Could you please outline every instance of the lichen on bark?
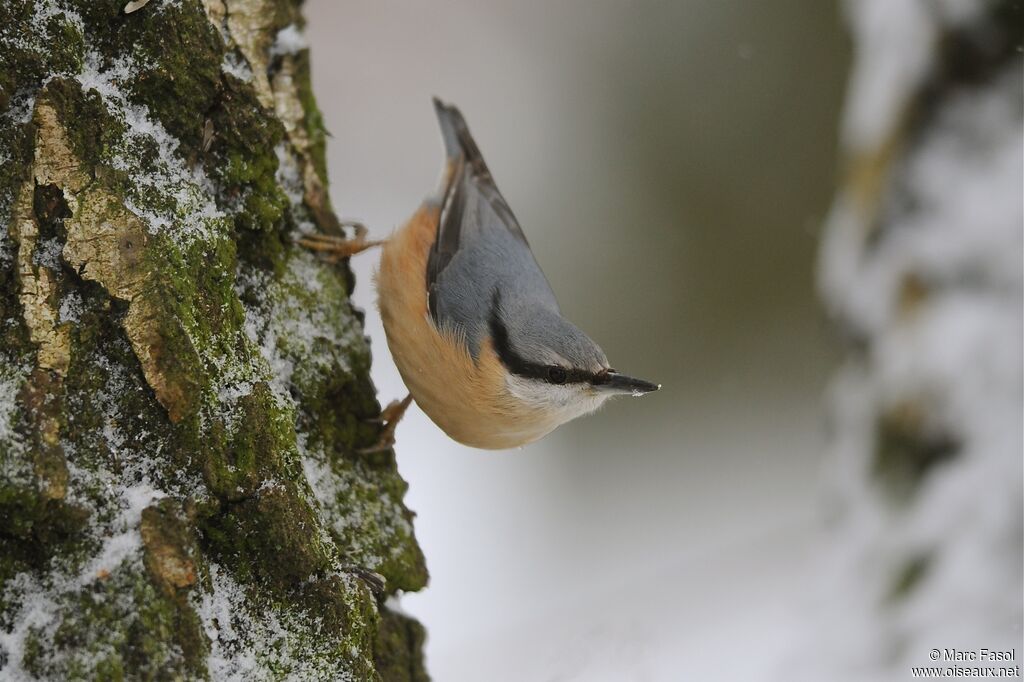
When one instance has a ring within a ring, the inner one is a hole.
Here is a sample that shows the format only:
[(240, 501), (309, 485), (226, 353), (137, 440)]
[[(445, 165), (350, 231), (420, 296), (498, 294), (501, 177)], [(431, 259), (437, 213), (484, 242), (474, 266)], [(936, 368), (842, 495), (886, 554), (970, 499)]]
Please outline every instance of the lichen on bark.
[[(421, 658), (422, 628), (389, 611), (382, 600), (398, 591), (421, 589), (427, 576), (392, 453), (358, 455), (377, 438), (379, 407), (369, 375), (370, 351), (349, 298), (354, 282), (347, 268), (326, 265), (294, 245), (296, 234), (339, 228), (327, 197), (323, 128), (310, 91), (308, 53), (300, 41), (300, 3), (283, 0), (156, 0), (127, 15), (121, 1), (13, 0), (0, 6), (0, 475), (0, 676), (15, 679), (188, 679), (233, 676), (248, 679), (426, 679)], [(370, 572), (384, 576), (385, 592), (376, 594)]]

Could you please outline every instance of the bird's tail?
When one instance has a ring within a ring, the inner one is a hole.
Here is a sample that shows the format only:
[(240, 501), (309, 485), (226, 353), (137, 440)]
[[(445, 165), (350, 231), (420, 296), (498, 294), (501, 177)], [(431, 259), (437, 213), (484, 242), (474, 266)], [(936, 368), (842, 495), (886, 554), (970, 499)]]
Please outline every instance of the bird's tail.
[(440, 125), (448, 159), (453, 163), (462, 155), (476, 174), (490, 176), (489, 171), (461, 113), (454, 105), (446, 104), (434, 96), (433, 101)]

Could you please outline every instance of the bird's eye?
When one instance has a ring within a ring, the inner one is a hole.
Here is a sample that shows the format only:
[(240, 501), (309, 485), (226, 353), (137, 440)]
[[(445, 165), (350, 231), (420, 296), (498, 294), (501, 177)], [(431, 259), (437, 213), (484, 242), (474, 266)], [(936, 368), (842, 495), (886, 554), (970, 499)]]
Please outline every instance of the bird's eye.
[(555, 384), (564, 384), (567, 379), (567, 374), (565, 370), (560, 367), (555, 366), (549, 367), (547, 373), (549, 382)]

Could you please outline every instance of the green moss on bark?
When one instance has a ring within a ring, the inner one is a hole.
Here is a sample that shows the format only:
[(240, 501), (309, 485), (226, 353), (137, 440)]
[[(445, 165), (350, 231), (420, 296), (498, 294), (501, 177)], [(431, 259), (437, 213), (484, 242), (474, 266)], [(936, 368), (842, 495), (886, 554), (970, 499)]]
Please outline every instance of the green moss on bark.
[[(122, 1), (15, 0), (0, 8), (0, 188), (0, 386), (18, 393), (17, 402), (0, 396), (0, 673), (64, 679), (167, 679), (239, 675), (249, 678), (425, 679), (396, 676), (393, 653), (405, 650), (403, 670), (417, 670), (422, 630), (383, 612), (364, 577), (372, 570), (385, 576), (387, 593), (423, 587), (427, 576), (392, 453), (357, 455), (378, 436), (368, 419), (378, 414), (360, 316), (348, 300), (354, 282), (348, 268), (328, 266), (294, 245), (295, 230), (336, 223), (325, 195), (324, 130), (309, 87), (307, 53), (272, 57), (267, 50), (278, 30), (301, 21), (295, 2), (226, 3), (230, 21), (198, 0), (153, 3), (127, 16)], [(258, 90), (281, 68), (294, 75), (295, 89), (277, 92), (273, 111)], [(44, 366), (44, 344), (56, 344), (68, 361)], [(231, 60), (249, 61), (251, 80), (222, 69)], [(300, 110), (299, 127), (279, 119)]]
[(385, 608), (381, 613), (381, 626), (378, 632), (377, 654), (376, 665), (382, 679), (391, 682), (428, 682), (429, 678), (424, 665), (422, 649), (426, 638), (426, 633), (422, 625), (413, 619)]

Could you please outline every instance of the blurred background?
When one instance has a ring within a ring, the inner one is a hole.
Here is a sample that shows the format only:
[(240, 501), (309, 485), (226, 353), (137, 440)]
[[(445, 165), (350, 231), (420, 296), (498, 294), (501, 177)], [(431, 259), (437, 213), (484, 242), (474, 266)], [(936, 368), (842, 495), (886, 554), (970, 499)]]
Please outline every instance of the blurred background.
[[(428, 590), (403, 597), (401, 606), (428, 626), (428, 667), (436, 680), (564, 680), (749, 679), (773, 655), (786, 649), (809, 549), (823, 445), (821, 395), (834, 360), (812, 281), (817, 235), (835, 186), (837, 123), (848, 70), (848, 37), (833, 3), (701, 0), (682, 3), (558, 2), (337, 3), (313, 0), (306, 5), (315, 91), (331, 134), (328, 150), (332, 197), (340, 215), (363, 220), (378, 237), (401, 225), (438, 181), (443, 151), (430, 100), (434, 94), (459, 105), (569, 318), (599, 342), (620, 370), (665, 384), (662, 392), (640, 399), (621, 399), (520, 451), (475, 451), (452, 442), (414, 407), (399, 427), (397, 453), (432, 578)], [(387, 350), (371, 284), (376, 253), (352, 260), (374, 354), (373, 374), (383, 403), (406, 393)]]
[[(428, 626), (427, 665), (436, 681), (675, 681), (793, 679), (781, 673), (817, 644), (811, 612), (832, 614), (839, 648), (855, 640), (845, 679), (883, 679), (863, 664), (889, 665), (898, 680), (928, 646), (965, 646), (966, 640), (919, 625), (981, 608), (977, 593), (958, 601), (911, 598), (909, 612), (886, 609), (893, 580), (906, 592), (935, 566), (934, 576), (945, 574), (933, 544), (918, 545), (886, 529), (913, 517), (876, 500), (870, 461), (878, 409), (880, 453), (887, 442), (906, 460), (935, 450), (928, 428), (896, 422), (887, 441), (885, 396), (900, 396), (931, 369), (874, 390), (877, 368), (870, 354), (836, 374), (845, 357), (815, 289), (817, 257), (835, 279), (824, 284), (833, 314), (858, 322), (845, 307), (862, 290), (883, 311), (899, 278), (859, 269), (871, 256), (857, 238), (845, 240), (842, 221), (855, 223), (865, 236), (872, 212), (845, 209), (842, 197), (830, 210), (840, 174), (840, 122), (849, 158), (876, 172), (899, 126), (892, 124), (926, 76), (943, 21), (954, 32), (978, 18), (974, 8), (1020, 4), (866, 0), (850, 5), (862, 49), (852, 88), (854, 105), (842, 111), (854, 57), (849, 30), (834, 2), (758, 0), (617, 3), (615, 0), (331, 3), (309, 0), (306, 36), (312, 47), (314, 90), (333, 138), (327, 148), (334, 206), (381, 237), (400, 226), (437, 182), (443, 151), (429, 98), (436, 95), (459, 105), (568, 316), (601, 344), (619, 370), (663, 383), (662, 391), (639, 400), (622, 399), (515, 452), (472, 451), (451, 441), (414, 407), (398, 429), (397, 456), (432, 577), (428, 590), (402, 597), (401, 606)], [(996, 431), (1012, 434), (966, 460), (998, 462), (974, 471), (956, 500), (940, 490), (920, 514), (934, 530), (967, 518), (985, 476), (1005, 481), (991, 541), (1015, 556), (990, 574), (987, 547), (975, 567), (960, 561), (952, 582), (924, 594), (951, 594), (949, 585), (1011, 585), (994, 597), (1012, 604), (998, 632), (1020, 638), (1020, 356), (999, 355), (979, 384), (1003, 376)], [(1010, 257), (997, 284), (1011, 306), (996, 317), (1010, 326), (977, 326), (961, 315), (950, 327), (887, 346), (886, 327), (869, 327), (860, 346), (907, 350), (897, 366), (914, 370), (914, 356), (941, 358), (943, 349), (923, 342), (946, 337), (961, 322), (980, 333), (946, 353), (953, 367), (988, 355), (985, 338), (1020, 350), (1020, 260)], [(986, 251), (1020, 254), (1020, 162), (1011, 154), (1004, 184), (986, 195), (989, 156), (966, 178), (947, 173), (954, 187), (976, 187), (974, 206), (991, 207), (997, 229)], [(382, 404), (406, 392), (388, 353), (370, 281), (377, 255), (353, 258)], [(1019, 156), (1019, 107), (994, 121), (1011, 121), (993, 148), (1011, 148)], [(840, 501), (851, 513), (839, 534), (821, 523)], [(847, 397), (826, 440), (826, 391), (831, 376), (833, 409)], [(923, 272), (913, 301), (927, 301), (931, 270)], [(824, 569), (822, 546), (848, 575)], [(978, 143), (937, 145), (939, 149), (972, 150)], [(820, 253), (823, 224), (834, 237)], [(964, 376), (946, 373), (953, 394)], [(974, 213), (960, 215), (954, 227), (972, 224)], [(952, 197), (943, 179), (932, 194)], [(972, 519), (960, 536), (978, 537)], [(815, 670), (807, 679), (840, 678)]]

